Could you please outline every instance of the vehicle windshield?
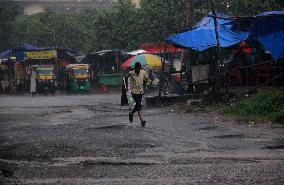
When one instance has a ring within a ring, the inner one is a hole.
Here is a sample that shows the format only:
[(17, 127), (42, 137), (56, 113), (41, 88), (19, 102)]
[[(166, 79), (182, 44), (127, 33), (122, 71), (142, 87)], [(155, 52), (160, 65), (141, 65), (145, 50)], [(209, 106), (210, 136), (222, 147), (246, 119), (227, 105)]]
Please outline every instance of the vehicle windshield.
[(88, 74), (88, 69), (74, 69), (74, 74), (77, 75), (81, 75)]
[(53, 75), (54, 75), (53, 70), (49, 70), (43, 69), (42, 70), (38, 70), (37, 73), (37, 75), (50, 75), (48, 76)]

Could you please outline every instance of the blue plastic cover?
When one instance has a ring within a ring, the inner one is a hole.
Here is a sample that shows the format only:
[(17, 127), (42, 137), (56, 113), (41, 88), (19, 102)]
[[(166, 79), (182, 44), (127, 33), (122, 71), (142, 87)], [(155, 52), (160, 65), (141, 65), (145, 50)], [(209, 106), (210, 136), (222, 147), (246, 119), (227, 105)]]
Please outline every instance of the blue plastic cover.
[(10, 49), (9, 49), (2, 51), (0, 54), (0, 59), (4, 59), (9, 58)]
[(20, 46), (17, 48), (14, 49), (16, 50), (29, 51), (34, 50), (38, 50), (42, 49), (35, 46), (29, 44), (25, 44), (21, 46)]
[(272, 11), (270, 12), (265, 12), (256, 16), (253, 21), (253, 29), (250, 34), (253, 37), (257, 38), (258, 41), (263, 45), (264, 49), (270, 52), (274, 60), (275, 59), (279, 59), (284, 57), (284, 11)]
[(258, 37), (258, 41), (262, 44), (265, 50), (270, 52), (272, 56), (273, 59), (279, 59), (283, 58), (284, 54), (284, 31), (280, 31), (267, 35)]
[[(215, 30), (214, 19), (211, 15), (204, 17), (201, 21), (197, 23), (194, 29), (178, 34), (168, 37), (167, 40), (172, 43), (184, 47), (191, 48), (198, 51), (202, 51), (212, 47), (217, 46), (216, 35)], [(242, 41), (247, 39), (249, 33), (238, 31), (240, 32), (235, 32), (231, 30), (231, 25), (227, 24), (233, 21), (226, 17), (228, 16), (219, 13), (216, 15), (219, 17), (225, 17), (223, 18), (217, 18), (219, 39), (220, 43), (220, 47), (228, 47), (236, 44)]]
[(15, 53), (17, 57), (18, 55), (17, 53), (21, 52), (23, 53), (25, 51), (39, 50), (42, 49), (29, 44), (25, 44), (16, 48), (4, 50), (4, 51), (0, 53), (0, 58), (3, 59), (9, 58), (10, 53), (11, 55), (15, 55)]

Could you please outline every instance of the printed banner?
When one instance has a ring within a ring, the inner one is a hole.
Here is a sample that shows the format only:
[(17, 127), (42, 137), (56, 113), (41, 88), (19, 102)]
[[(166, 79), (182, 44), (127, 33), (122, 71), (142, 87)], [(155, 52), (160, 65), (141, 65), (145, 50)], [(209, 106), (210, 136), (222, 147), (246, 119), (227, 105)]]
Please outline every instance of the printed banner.
[(39, 51), (25, 52), (25, 60), (32, 59), (52, 59), (57, 58), (57, 50), (51, 50), (47, 51)]

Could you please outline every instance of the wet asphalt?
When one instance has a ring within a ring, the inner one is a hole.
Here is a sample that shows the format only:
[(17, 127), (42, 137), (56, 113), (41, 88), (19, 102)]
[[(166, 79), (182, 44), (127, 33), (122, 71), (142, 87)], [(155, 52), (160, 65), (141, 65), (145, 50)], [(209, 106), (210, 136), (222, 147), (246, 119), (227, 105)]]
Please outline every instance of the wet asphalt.
[(133, 123), (128, 123), (128, 107), (120, 107), (120, 94), (97, 94), (95, 95), (67, 95), (45, 96), (40, 95), (35, 97), (23, 96), (0, 96), (0, 184), (38, 184), (43, 185), (64, 184), (68, 185), (83, 184), (111, 184), (126, 185), (147, 184), (153, 185), (162, 184), (169, 185), (173, 184), (232, 185), (284, 185), (284, 127), (280, 125), (273, 125), (269, 124), (259, 125), (238, 124), (211, 113), (200, 115), (184, 113), (179, 106), (172, 106), (159, 108), (146, 106), (145, 110), (146, 128), (141, 127), (136, 115)]

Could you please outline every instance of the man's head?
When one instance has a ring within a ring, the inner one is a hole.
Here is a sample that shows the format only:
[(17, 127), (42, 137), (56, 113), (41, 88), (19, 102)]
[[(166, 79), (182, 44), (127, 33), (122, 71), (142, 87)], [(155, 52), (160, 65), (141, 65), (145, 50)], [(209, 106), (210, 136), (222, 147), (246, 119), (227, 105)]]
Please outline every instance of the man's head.
[(134, 68), (136, 70), (141, 70), (141, 63), (140, 62), (136, 62)]
[(140, 62), (136, 62), (134, 68), (135, 71), (138, 75), (140, 73), (141, 67), (141, 63)]

